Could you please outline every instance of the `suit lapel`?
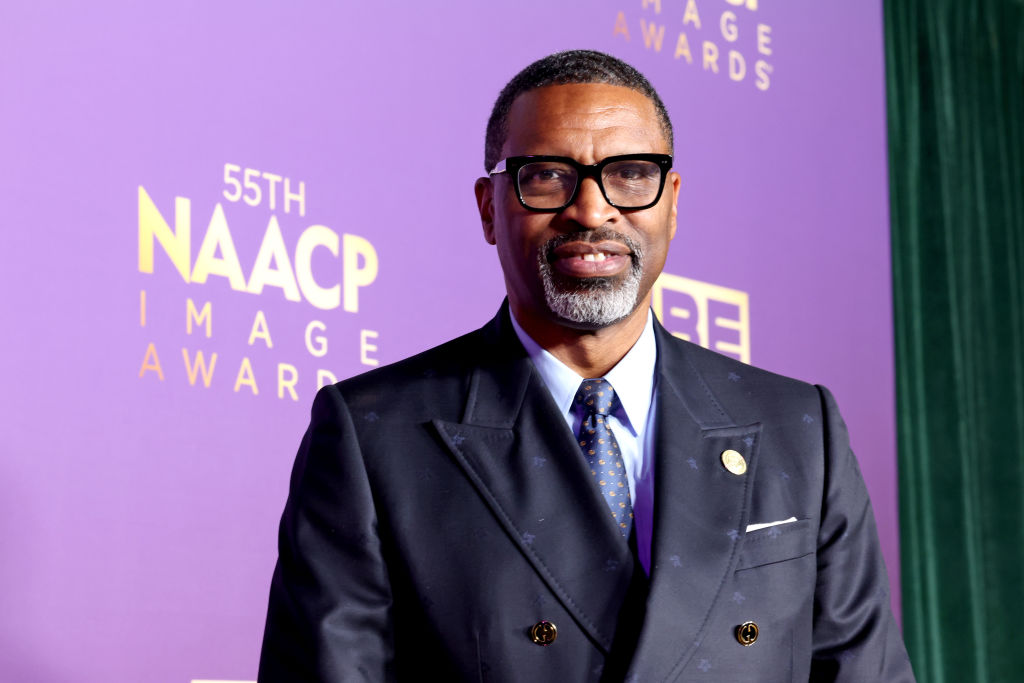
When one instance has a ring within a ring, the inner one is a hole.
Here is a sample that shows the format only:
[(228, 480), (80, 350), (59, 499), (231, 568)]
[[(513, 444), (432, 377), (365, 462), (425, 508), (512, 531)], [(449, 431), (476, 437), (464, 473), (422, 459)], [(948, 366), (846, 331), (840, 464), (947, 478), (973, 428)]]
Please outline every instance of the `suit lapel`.
[[(725, 581), (735, 568), (739, 540), (747, 522), (751, 488), (756, 469), (760, 424), (737, 426), (723, 409), (687, 355), (686, 346), (672, 340), (660, 325), (656, 325), (659, 352), (655, 452), (655, 512), (650, 589), (647, 612), (631, 670), (639, 680), (663, 681), (676, 679), (705, 635), (705, 626)], [(730, 449), (742, 453), (747, 465), (746, 473), (737, 475), (724, 468), (721, 453)]]
[(461, 423), (433, 420), (439, 434), (517, 548), (592, 640), (606, 652), (611, 648), (616, 621), (633, 569), (633, 557), (612, 523), (571, 432), (513, 332), (505, 308), (484, 331), (489, 357), (470, 379), (466, 409)]

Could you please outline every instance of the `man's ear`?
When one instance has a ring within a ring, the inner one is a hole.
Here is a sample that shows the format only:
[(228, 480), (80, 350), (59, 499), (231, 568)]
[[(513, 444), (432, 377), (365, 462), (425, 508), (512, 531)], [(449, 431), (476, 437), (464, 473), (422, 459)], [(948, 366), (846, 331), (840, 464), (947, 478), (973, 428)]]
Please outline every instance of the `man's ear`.
[(488, 243), (494, 245), (496, 242), (494, 231), (494, 206), (493, 202), (494, 196), (492, 179), (488, 177), (481, 177), (476, 180), (474, 188), (483, 231), (485, 239)]
[(671, 172), (668, 178), (669, 188), (671, 199), (671, 225), (669, 239), (673, 239), (676, 233), (677, 226), (678, 202), (678, 198), (681, 185), (681, 178), (679, 174), (675, 172)]

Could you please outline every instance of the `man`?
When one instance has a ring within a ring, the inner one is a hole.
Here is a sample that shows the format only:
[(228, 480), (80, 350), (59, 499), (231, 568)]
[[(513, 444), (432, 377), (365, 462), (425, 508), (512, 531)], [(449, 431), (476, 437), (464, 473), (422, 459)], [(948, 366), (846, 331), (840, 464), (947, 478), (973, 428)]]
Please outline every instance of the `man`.
[(485, 239), (497, 248), (509, 299), (485, 328), (420, 355), (321, 390), (297, 457), (284, 513), (260, 668), (260, 681), (449, 680), (514, 681), (913, 681), (912, 673), (888, 604), (888, 589), (867, 495), (835, 404), (828, 391), (752, 368), (670, 336), (650, 314), (650, 292), (675, 233), (680, 176), (671, 171), (672, 129), (661, 100), (643, 77), (629, 66), (600, 52), (574, 51), (550, 56), (526, 68), (501, 92), (487, 129), (486, 176), (475, 187)]

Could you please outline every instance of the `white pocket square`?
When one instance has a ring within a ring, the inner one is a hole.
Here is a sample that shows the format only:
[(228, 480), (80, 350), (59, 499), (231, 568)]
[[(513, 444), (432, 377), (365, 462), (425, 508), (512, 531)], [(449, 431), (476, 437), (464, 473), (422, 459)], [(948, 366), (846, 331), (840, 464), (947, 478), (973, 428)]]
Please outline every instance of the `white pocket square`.
[(762, 529), (785, 524), (792, 523), (797, 521), (797, 517), (791, 517), (784, 520), (770, 522), (751, 524), (746, 527), (746, 532), (748, 533)]

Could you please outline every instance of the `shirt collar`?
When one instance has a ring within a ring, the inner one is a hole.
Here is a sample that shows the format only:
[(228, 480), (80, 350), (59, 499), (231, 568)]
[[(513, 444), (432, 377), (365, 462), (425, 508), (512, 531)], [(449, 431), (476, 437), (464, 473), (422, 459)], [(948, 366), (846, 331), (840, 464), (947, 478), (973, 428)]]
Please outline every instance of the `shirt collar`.
[[(625, 413), (626, 420), (635, 434), (646, 426), (654, 389), (654, 376), (657, 352), (653, 328), (653, 319), (649, 309), (645, 325), (639, 338), (627, 353), (604, 377), (613, 387)], [(566, 416), (571, 412), (575, 395), (583, 378), (534, 341), (522, 328), (510, 311), (511, 322), (516, 334), (545, 383), (561, 413)]]

